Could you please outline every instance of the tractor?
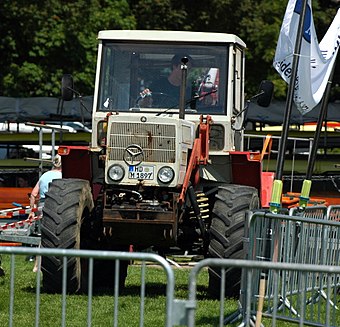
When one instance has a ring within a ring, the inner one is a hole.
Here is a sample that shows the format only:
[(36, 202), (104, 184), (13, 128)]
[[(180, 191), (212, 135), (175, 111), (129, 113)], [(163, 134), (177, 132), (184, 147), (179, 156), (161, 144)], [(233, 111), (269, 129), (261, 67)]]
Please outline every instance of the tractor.
[[(196, 254), (200, 257), (229, 258), (244, 258), (243, 239), (246, 211), (261, 207), (262, 167), (257, 153), (243, 151), (244, 116), (247, 106), (244, 99), (245, 53), (246, 44), (238, 37), (232, 34), (174, 31), (105, 30), (98, 33), (98, 53), (92, 114), (92, 137), (89, 146), (59, 146), (58, 152), (62, 157), (62, 178), (51, 183), (45, 200), (41, 230), (42, 246), (46, 248), (85, 249), (124, 251), (143, 251), (151, 249), (162, 255), (178, 250)], [(53, 256), (42, 259), (43, 285), (47, 291), (61, 292), (63, 261)], [(88, 266), (85, 259), (70, 258), (67, 264), (67, 292), (76, 292), (85, 287), (88, 277)], [(174, 68), (173, 56), (180, 57), (179, 67), (181, 76), (177, 91), (171, 94), (159, 90), (158, 78), (167, 78)], [(96, 261), (94, 271), (95, 281), (108, 283), (115, 279), (109, 274), (115, 270), (108, 262)], [(235, 296), (239, 294), (241, 272), (235, 268), (226, 271), (227, 286), (226, 295)], [(272, 83), (263, 80), (258, 94), (253, 97), (261, 106), (269, 106), (272, 94)], [(64, 101), (72, 100), (79, 92), (75, 91), (72, 76), (67, 74), (62, 77), (62, 97)], [(219, 272), (212, 267), (209, 271), (209, 290), (214, 293), (221, 277)], [(123, 284), (127, 274), (127, 263), (120, 266), (119, 279)]]

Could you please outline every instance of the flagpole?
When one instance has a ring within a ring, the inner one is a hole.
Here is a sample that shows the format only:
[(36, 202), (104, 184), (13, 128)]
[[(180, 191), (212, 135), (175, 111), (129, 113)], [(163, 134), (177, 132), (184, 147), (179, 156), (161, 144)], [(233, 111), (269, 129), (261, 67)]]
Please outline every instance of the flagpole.
[(322, 128), (323, 123), (325, 119), (326, 114), (328, 107), (329, 98), (336, 65), (334, 64), (327, 82), (327, 86), (322, 100), (319, 114), (311, 150), (308, 162), (307, 170), (305, 179), (303, 182), (301, 193), (300, 195), (299, 206), (303, 207), (307, 206), (309, 199), (312, 181), (311, 182), (315, 162), (317, 153), (318, 146)]
[(301, 12), (299, 22), (298, 29), (292, 63), (292, 72), (289, 85), (287, 96), (286, 106), (284, 114), (283, 126), (279, 148), (277, 164), (276, 169), (276, 179), (282, 179), (284, 162), (284, 155), (286, 150), (290, 119), (293, 105), (294, 90), (296, 77), (297, 77), (297, 71), (298, 67), (301, 48), (303, 32), (303, 28), (305, 19), (307, 0), (303, 0)]
[(299, 22), (294, 51), (292, 65), (292, 72), (288, 88), (286, 104), (284, 115), (282, 131), (279, 146), (276, 169), (275, 179), (273, 183), (272, 196), (271, 194), (270, 211), (276, 214), (281, 206), (281, 200), (283, 184), (282, 180), (285, 154), (287, 146), (287, 141), (288, 137), (289, 127), (292, 110), (294, 99), (294, 91), (297, 74), (302, 41), (303, 31), (304, 24), (307, 4), (307, 0), (302, 0), (302, 6), (300, 15)]
[[(273, 186), (269, 211), (277, 214), (281, 206), (282, 188), (283, 183), (282, 181), (284, 161), (285, 152), (286, 152), (290, 120), (293, 106), (295, 82), (296, 80), (302, 41), (303, 32), (307, 4), (307, 0), (302, 0), (302, 6), (299, 21), (295, 45), (292, 64), (292, 72), (288, 89), (286, 105), (281, 136), (279, 146), (275, 178)], [(263, 307), (266, 288), (266, 284), (268, 277), (268, 270), (262, 270), (259, 287), (259, 292), (257, 312), (256, 316), (255, 327), (260, 327), (261, 325)], [(269, 260), (271, 253), (271, 238), (272, 234), (271, 227), (271, 223), (268, 223), (266, 227), (267, 229), (266, 234), (266, 240), (263, 247), (263, 257)], [(273, 257), (273, 261), (278, 258)]]
[(324, 96), (321, 103), (321, 106), (316, 129), (313, 143), (310, 156), (309, 158), (307, 171), (306, 175), (306, 179), (311, 179), (314, 167), (315, 160), (316, 158), (316, 154), (318, 147), (318, 142), (320, 138), (322, 127), (323, 122), (324, 122), (328, 106), (330, 94), (332, 84), (336, 65), (334, 62), (329, 78), (327, 82), (327, 85)]

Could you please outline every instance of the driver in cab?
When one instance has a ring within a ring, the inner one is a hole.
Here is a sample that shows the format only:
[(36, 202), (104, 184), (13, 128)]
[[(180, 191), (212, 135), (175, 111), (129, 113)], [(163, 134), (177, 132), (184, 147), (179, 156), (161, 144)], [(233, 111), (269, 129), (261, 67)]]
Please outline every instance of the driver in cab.
[[(179, 101), (181, 82), (182, 84), (182, 71), (181, 67), (182, 63), (181, 61), (183, 57), (188, 58), (187, 67), (189, 70), (192, 66), (193, 62), (192, 58), (188, 55), (184, 54), (177, 54), (172, 57), (171, 63), (171, 70), (170, 74), (166, 77), (161, 77), (152, 83), (151, 87), (144, 90), (140, 93), (141, 99), (139, 103), (140, 107), (150, 107), (154, 106), (158, 107), (162, 106), (166, 108), (167, 107), (172, 107), (178, 105)], [(186, 92), (186, 100), (190, 100), (192, 96), (191, 91), (191, 85), (187, 85)]]

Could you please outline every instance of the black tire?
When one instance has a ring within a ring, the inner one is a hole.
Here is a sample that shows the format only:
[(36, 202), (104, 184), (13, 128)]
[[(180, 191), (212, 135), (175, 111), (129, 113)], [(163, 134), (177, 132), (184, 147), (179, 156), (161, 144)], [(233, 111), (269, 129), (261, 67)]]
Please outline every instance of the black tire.
[[(227, 184), (219, 187), (212, 213), (212, 220), (210, 230), (209, 256), (213, 258), (242, 259), (246, 258), (243, 246), (243, 242), (245, 219), (245, 214), (247, 210), (252, 210), (259, 207), (259, 200), (257, 188), (247, 186)], [(241, 269), (230, 268), (226, 270), (226, 286), (225, 293), (227, 297), (238, 297), (240, 293)], [(209, 282), (208, 291), (214, 297), (218, 297), (220, 293), (221, 274), (220, 269), (211, 267), (209, 270)]]
[[(43, 218), (41, 222), (41, 244), (43, 248), (72, 249), (81, 249), (80, 241), (81, 225), (84, 220), (88, 221), (92, 210), (94, 206), (89, 182), (81, 179), (58, 179), (49, 184), (49, 190), (46, 194), (45, 204), (43, 210)], [(42, 262), (41, 267), (43, 275), (43, 280), (42, 282), (44, 291), (54, 293), (60, 293), (62, 290), (62, 277), (63, 259), (60, 257), (46, 257), (42, 257)], [(67, 259), (67, 293), (75, 293), (81, 288), (81, 263), (80, 258), (73, 257)]]

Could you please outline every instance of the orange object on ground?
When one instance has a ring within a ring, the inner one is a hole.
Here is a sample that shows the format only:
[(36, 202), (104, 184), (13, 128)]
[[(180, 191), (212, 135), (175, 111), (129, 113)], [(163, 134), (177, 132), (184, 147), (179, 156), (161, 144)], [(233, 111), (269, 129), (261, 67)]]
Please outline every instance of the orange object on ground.
[(283, 194), (282, 197), (282, 206), (286, 208), (292, 206), (299, 203), (299, 197), (297, 196), (287, 194)]
[[(331, 128), (338, 129), (340, 128), (340, 123), (335, 121), (329, 121), (327, 122), (323, 122), (322, 126), (324, 127), (327, 126), (327, 128)], [(315, 126), (316, 128), (317, 123), (315, 122), (306, 122), (305, 121), (304, 126)]]
[(21, 205), (25, 206), (29, 206), (29, 195), (32, 189), (31, 187), (25, 187), (21, 188), (13, 187), (0, 187), (0, 210), (6, 209), (13, 208), (13, 202), (18, 203)]
[[(286, 208), (290, 208), (299, 206), (299, 201), (300, 193), (288, 192), (288, 193), (282, 195), (282, 206)], [(323, 205), (327, 206), (331, 203), (329, 202), (330, 198), (329, 198), (310, 197), (307, 206), (312, 206)]]
[(10, 242), (0, 242), (0, 246), (22, 246), (22, 243)]

